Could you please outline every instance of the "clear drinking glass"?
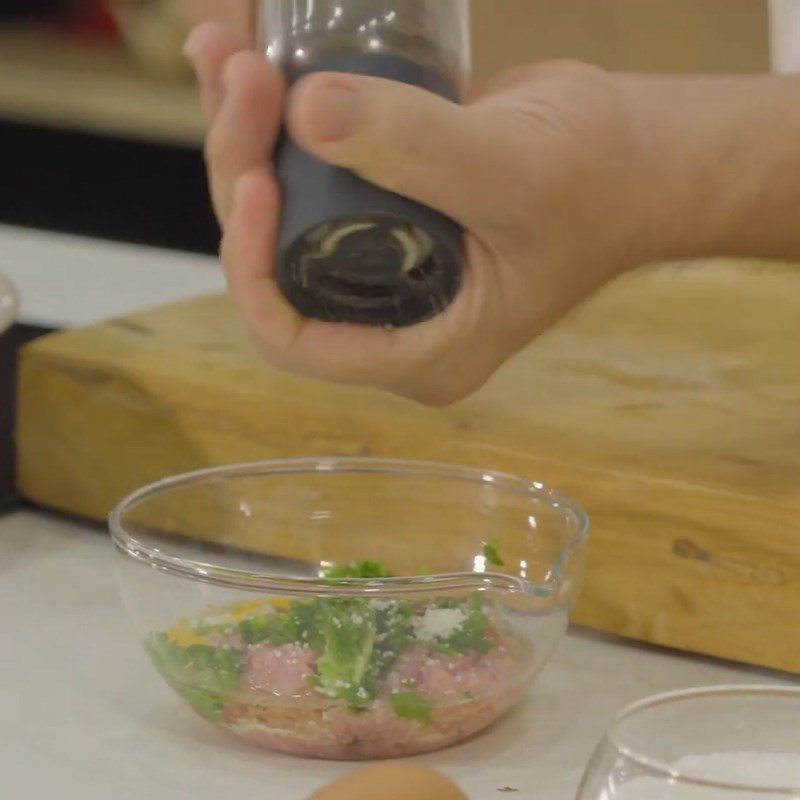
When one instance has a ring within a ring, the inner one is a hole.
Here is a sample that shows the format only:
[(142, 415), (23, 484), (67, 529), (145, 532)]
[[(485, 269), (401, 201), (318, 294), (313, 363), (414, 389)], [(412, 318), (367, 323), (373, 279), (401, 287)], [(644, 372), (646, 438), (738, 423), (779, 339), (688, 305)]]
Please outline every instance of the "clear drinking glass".
[(624, 711), (612, 725), (590, 763), (577, 796), (577, 800), (777, 800), (781, 798), (800, 798), (800, 688), (738, 686), (691, 690), (659, 696), (636, 704)]

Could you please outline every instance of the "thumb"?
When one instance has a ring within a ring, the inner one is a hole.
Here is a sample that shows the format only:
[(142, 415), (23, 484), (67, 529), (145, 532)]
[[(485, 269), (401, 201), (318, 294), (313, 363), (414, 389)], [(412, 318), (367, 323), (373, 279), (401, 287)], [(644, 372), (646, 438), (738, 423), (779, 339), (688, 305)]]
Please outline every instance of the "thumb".
[(321, 73), (303, 78), (290, 96), (288, 119), (290, 133), (299, 146), (326, 162), (352, 170), (369, 182), (434, 208), (467, 225), (476, 218), (476, 207), (487, 194), (480, 190), (481, 173), (490, 179), (494, 149), (488, 132), (476, 109), (457, 105), (425, 90), (395, 81), (342, 74)]

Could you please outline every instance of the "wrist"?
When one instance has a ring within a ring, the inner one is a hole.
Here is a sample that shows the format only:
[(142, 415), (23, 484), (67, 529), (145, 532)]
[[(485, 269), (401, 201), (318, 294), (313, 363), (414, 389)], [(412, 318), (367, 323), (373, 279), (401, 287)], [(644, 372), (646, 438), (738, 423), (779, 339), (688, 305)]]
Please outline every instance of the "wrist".
[[(653, 76), (620, 76), (639, 154), (642, 183), (638, 213), (644, 250), (650, 262), (697, 258), (709, 255), (717, 248), (716, 242), (725, 239), (730, 218), (736, 215), (725, 206), (730, 199), (720, 187), (715, 162), (719, 156), (720, 142), (715, 142), (697, 102), (696, 84), (694, 80)], [(688, 89), (692, 89), (693, 99), (688, 98)]]
[(800, 204), (800, 157), (796, 143), (800, 138), (800, 80), (773, 77), (685, 78), (621, 76), (644, 167), (643, 178), (648, 184), (642, 205), (642, 235), (651, 261), (723, 256), (800, 258), (800, 229), (795, 220)]

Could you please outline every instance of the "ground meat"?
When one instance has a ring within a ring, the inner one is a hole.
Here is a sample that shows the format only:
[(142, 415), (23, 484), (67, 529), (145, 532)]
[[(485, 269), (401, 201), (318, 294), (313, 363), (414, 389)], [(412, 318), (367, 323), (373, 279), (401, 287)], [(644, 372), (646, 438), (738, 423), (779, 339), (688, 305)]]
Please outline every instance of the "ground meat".
[(307, 679), (316, 672), (316, 656), (310, 648), (295, 643), (283, 646), (257, 645), (249, 648), (244, 678), (247, 687), (253, 690), (283, 697), (297, 697), (310, 694), (311, 690)]
[[(340, 760), (372, 760), (413, 756), (447, 747), (470, 738), (493, 723), (518, 701), (528, 684), (529, 675), (511, 655), (505, 643), (498, 637), (495, 648), (485, 654), (445, 655), (421, 644), (403, 653), (387, 676), (381, 676), (380, 695), (364, 709), (356, 712), (343, 701), (331, 699), (314, 690), (308, 679), (317, 672), (317, 657), (312, 649), (302, 644), (246, 646), (225, 636), (213, 642), (214, 646), (232, 645), (246, 654), (239, 691), (227, 695), (224, 709), (207, 711), (204, 706), (195, 706), (199, 713), (253, 745), (301, 757)], [(393, 692), (417, 692), (430, 705), (430, 718), (414, 719), (400, 717), (391, 702)]]
[[(301, 757), (341, 760), (364, 760), (406, 757), (444, 748), (469, 738), (494, 722), (518, 701), (527, 683), (514, 678), (511, 659), (502, 647), (486, 655), (452, 656), (431, 653), (423, 648), (414, 648), (401, 657), (387, 680), (384, 695), (375, 700), (363, 711), (355, 712), (340, 701), (333, 701), (311, 690), (301, 697), (285, 701), (254, 697), (250, 703), (241, 701), (227, 708), (222, 723), (229, 731), (255, 745)], [(252, 652), (248, 667), (251, 682), (253, 665), (268, 665), (268, 673), (259, 673), (269, 686), (277, 685), (275, 659), (282, 661), (288, 657), (297, 662), (290, 674), (295, 682), (305, 669), (313, 669), (312, 655), (303, 647), (296, 652), (281, 648), (261, 648), (254, 659)], [(403, 718), (397, 715), (388, 696), (393, 691), (410, 689), (413, 682), (413, 689), (431, 700), (432, 715), (430, 721)]]
[(230, 732), (254, 745), (300, 757), (339, 760), (373, 760), (413, 756), (447, 747), (467, 739), (490, 725), (507, 711), (519, 697), (520, 689), (516, 686), (489, 700), (472, 700), (434, 710), (431, 723), (398, 718), (386, 701), (376, 700), (367, 711), (355, 713), (342, 706), (269, 706), (237, 705), (227, 709), (223, 725)]
[(512, 661), (503, 648), (499, 648), (485, 655), (479, 654), (456, 656), (433, 653), (417, 646), (401, 657), (386, 681), (393, 690), (409, 687), (432, 699), (448, 702), (448, 698), (477, 696), (486, 693), (488, 687), (499, 687), (509, 680), (512, 672)]

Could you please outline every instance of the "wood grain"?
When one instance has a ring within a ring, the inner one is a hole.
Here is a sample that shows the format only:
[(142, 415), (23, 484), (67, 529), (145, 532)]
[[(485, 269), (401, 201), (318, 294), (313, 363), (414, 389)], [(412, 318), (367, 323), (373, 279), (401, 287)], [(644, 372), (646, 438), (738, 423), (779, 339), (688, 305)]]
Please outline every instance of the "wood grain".
[(800, 636), (796, 622), (800, 587), (800, 268), (780, 264), (710, 262), (702, 265), (670, 266), (621, 280), (517, 358), (474, 398), (448, 410), (429, 410), (389, 396), (306, 381), (272, 371), (258, 362), (225, 298), (208, 298), (38, 340), (23, 352), (20, 377), (18, 447), (20, 489), (31, 501), (98, 520), (129, 490), (165, 475), (205, 466), (286, 456), (367, 454), (453, 461), (514, 472), (553, 484), (579, 499), (591, 513), (594, 531), (586, 586), (575, 621), (644, 641), (800, 673)]

